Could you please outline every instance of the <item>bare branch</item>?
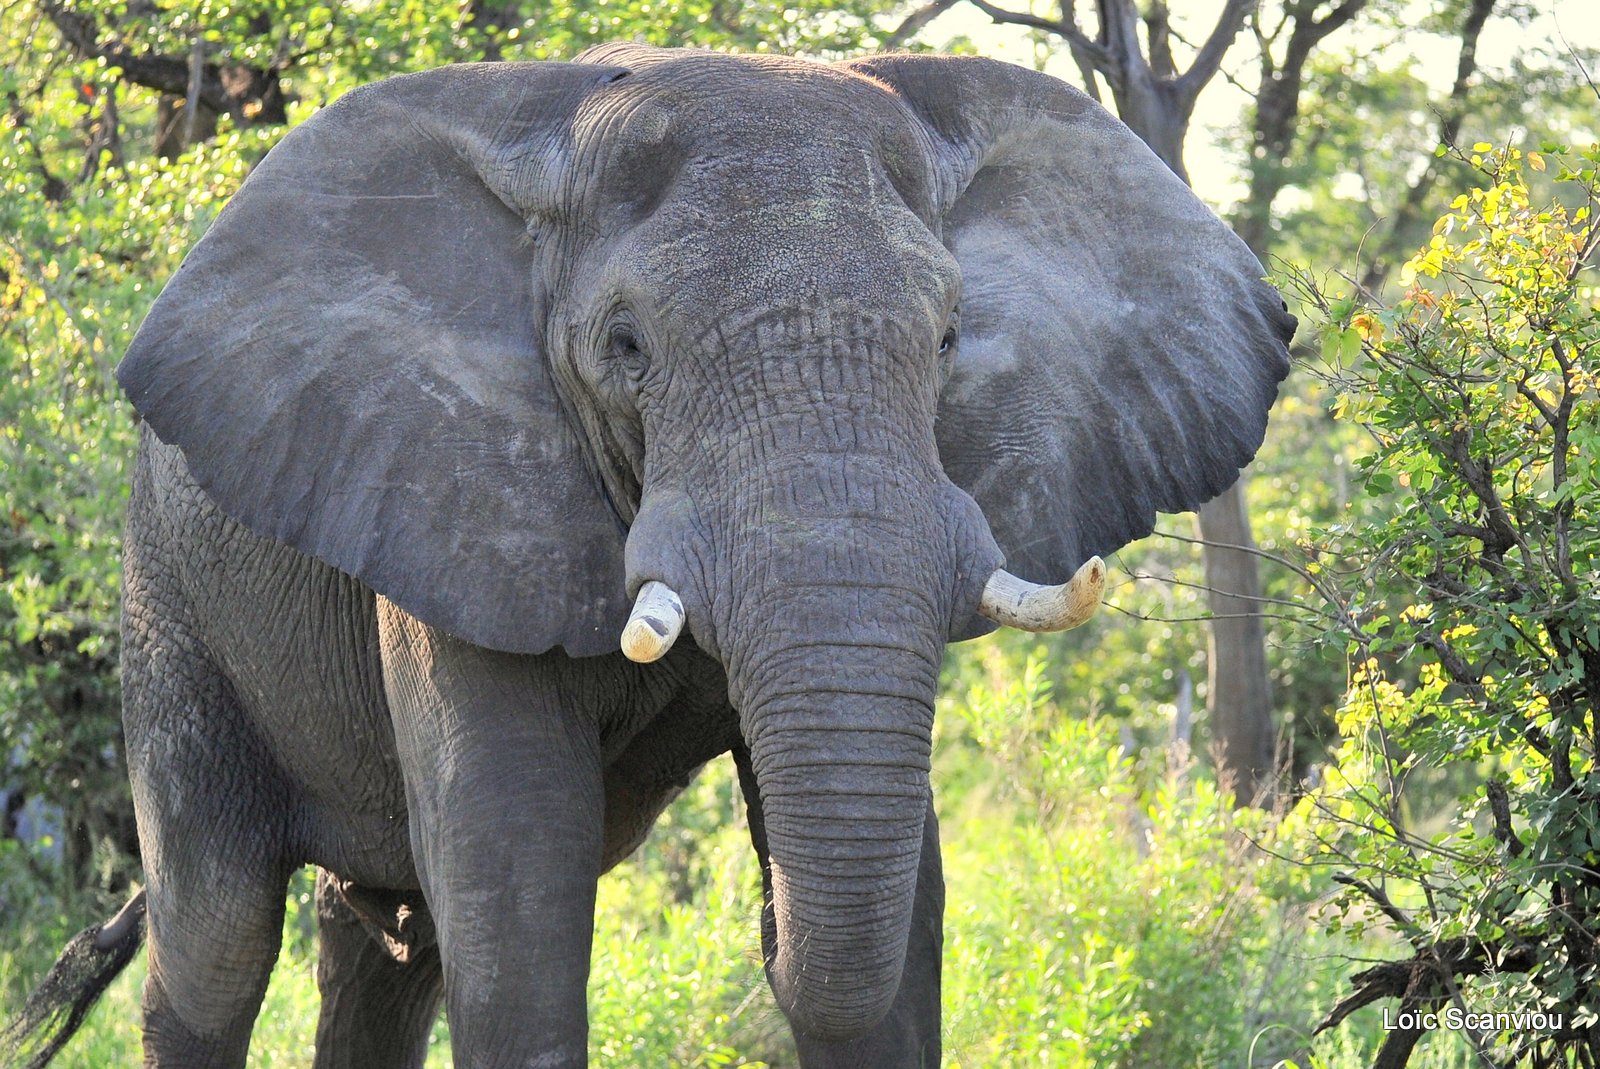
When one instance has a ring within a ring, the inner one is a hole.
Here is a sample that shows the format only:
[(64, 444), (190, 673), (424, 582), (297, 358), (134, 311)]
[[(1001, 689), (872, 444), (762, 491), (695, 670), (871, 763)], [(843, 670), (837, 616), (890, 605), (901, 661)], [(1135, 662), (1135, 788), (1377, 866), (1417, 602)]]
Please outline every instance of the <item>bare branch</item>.
[(955, 4), (958, 0), (930, 0), (930, 2), (907, 15), (897, 28), (886, 36), (880, 45), (880, 51), (891, 51), (899, 48)]
[[(1133, 580), (1145, 580), (1166, 583), (1172, 586), (1203, 591), (1209, 593), (1220, 593), (1239, 601), (1265, 605), (1276, 605), (1296, 610), (1311, 616), (1330, 618), (1332, 614), (1297, 601), (1265, 595), (1253, 595), (1221, 590), (1211, 585), (1180, 580), (1174, 576), (1161, 576), (1138, 572), (1129, 572)], [(1220, 614), (1207, 614), (1194, 619), (1216, 619)], [(1249, 617), (1259, 615), (1255, 613), (1231, 614), (1238, 617)]]
[(1433, 944), (1409, 960), (1384, 963), (1359, 973), (1353, 978), (1358, 989), (1336, 1005), (1312, 1033), (1319, 1034), (1336, 1026), (1356, 1010), (1384, 998), (1404, 998), (1416, 1003), (1442, 1001), (1444, 994), (1439, 988), (1439, 977), (1462, 978), (1476, 976), (1492, 971), (1514, 973), (1528, 971), (1538, 965), (1538, 956), (1534, 947), (1513, 933), (1492, 943), (1470, 941), (1465, 937), (1458, 937)]
[[(281, 65), (258, 69), (230, 66), (228, 75), (250, 75), (233, 79), (235, 83), (231, 91), (224, 70), (215, 63), (202, 63), (196, 93), (190, 94), (194, 83), (192, 54), (180, 57), (140, 53), (115, 38), (102, 41), (94, 17), (74, 11), (59, 0), (40, 0), (39, 6), (73, 54), (86, 59), (101, 59), (120, 70), (123, 80), (172, 96), (188, 98), (192, 95), (211, 112), (246, 117), (253, 123), (279, 123), (287, 121), (278, 75)], [(261, 108), (252, 112), (241, 107), (247, 103), (261, 103)]]
[(1345, 0), (1323, 18), (1310, 20), (1309, 25), (1314, 32), (1314, 41), (1319, 42), (1331, 33), (1345, 25), (1365, 6), (1366, 0)]
[(1489, 803), (1493, 820), (1493, 831), (1495, 838), (1503, 844), (1511, 856), (1516, 857), (1523, 853), (1525, 846), (1515, 833), (1512, 824), (1508, 793), (1503, 779), (1496, 777), (1489, 779), (1485, 786), (1486, 796)]
[(205, 46), (203, 38), (197, 36), (192, 44), (189, 60), (189, 80), (186, 88), (184, 124), (184, 145), (194, 145), (198, 131), (199, 103), (200, 87), (203, 79)]
[(1176, 77), (1176, 68), (1171, 46), (1172, 37), (1169, 12), (1164, 0), (1151, 0), (1144, 14), (1147, 48), (1149, 53), (1151, 70), (1160, 79), (1170, 79)]
[(57, 202), (65, 197), (69, 189), (68, 183), (51, 172), (43, 151), (28, 121), (28, 117), (18, 96), (13, 92), (8, 95), (10, 117), (33, 158), (35, 167), (43, 181), (43, 194), (48, 201)]
[(1096, 0), (1100, 27), (1099, 36), (1120, 76), (1127, 80), (1126, 73), (1144, 63), (1137, 36), (1137, 10), (1132, 0)]
[[(84, 58), (99, 58), (121, 69), (125, 77), (132, 82), (175, 96), (187, 96), (191, 80), (189, 59), (157, 55), (139, 55), (120, 42), (101, 42), (94, 19), (70, 10), (62, 3), (43, 0), (40, 6), (70, 48)], [(198, 99), (217, 112), (228, 112), (233, 108), (233, 102), (222, 85), (219, 72), (213, 67), (204, 72), (198, 88)]]
[(1099, 83), (1097, 59), (1093, 53), (1085, 50), (1084, 45), (1089, 44), (1089, 39), (1081, 30), (1077, 23), (1076, 0), (1060, 0), (1061, 20), (1067, 31), (1065, 35), (1071, 54), (1083, 80), (1086, 93), (1098, 103), (1103, 103)]
[(1200, 91), (1220, 69), (1222, 60), (1243, 27), (1246, 17), (1257, 5), (1258, 0), (1228, 0), (1214, 28), (1187, 71), (1175, 81), (1179, 96), (1191, 107)]
[(1097, 69), (1108, 70), (1111, 64), (1110, 56), (1102, 45), (1086, 36), (1072, 23), (1052, 20), (1027, 12), (1014, 12), (999, 8), (985, 0), (966, 0), (973, 6), (999, 24), (1019, 25), (1059, 36), (1065, 39), (1076, 51), (1081, 49), (1084, 55), (1092, 57)]
[(1388, 917), (1413, 945), (1421, 949), (1425, 942), (1425, 937), (1413, 919), (1397, 906), (1393, 902), (1383, 890), (1357, 877), (1337, 872), (1332, 878), (1337, 883), (1357, 890), (1377, 905), (1382, 912)]
[(1260, 50), (1260, 80), (1252, 126), (1253, 151), (1249, 169), (1249, 191), (1231, 222), (1237, 233), (1257, 255), (1265, 258), (1271, 238), (1271, 206), (1287, 181), (1286, 162), (1299, 131), (1298, 122), (1306, 66), (1321, 40), (1356, 17), (1368, 0), (1344, 0), (1320, 20), (1313, 19), (1318, 0), (1303, 0), (1285, 6), (1284, 20), (1293, 19), (1281, 62), (1274, 58), (1270, 45), (1285, 29), (1282, 21), (1266, 36), (1256, 25)]

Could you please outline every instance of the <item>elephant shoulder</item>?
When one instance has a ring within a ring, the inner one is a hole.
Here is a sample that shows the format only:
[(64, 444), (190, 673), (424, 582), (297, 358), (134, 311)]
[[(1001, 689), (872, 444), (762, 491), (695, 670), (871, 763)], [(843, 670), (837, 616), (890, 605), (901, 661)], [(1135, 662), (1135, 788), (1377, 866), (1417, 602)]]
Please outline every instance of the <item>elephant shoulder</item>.
[(359, 644), (376, 649), (375, 596), (369, 588), (325, 563), (274, 538), (257, 533), (224, 512), (198, 484), (181, 450), (163, 441), (145, 423), (141, 435), (124, 532), (125, 598), (139, 608), (196, 631), (196, 637), (219, 650), (244, 650), (265, 643), (317, 641), (317, 631), (331, 619), (354, 621)]

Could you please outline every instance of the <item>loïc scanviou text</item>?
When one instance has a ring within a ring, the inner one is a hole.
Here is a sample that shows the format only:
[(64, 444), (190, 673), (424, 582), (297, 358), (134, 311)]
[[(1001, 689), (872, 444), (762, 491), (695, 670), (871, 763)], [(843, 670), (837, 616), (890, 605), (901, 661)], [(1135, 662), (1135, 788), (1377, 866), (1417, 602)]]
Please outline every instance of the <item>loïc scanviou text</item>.
[(1434, 1030), (1441, 1027), (1454, 1030), (1465, 1028), (1482, 1031), (1551, 1032), (1564, 1028), (1563, 1014), (1538, 1011), (1510, 1012), (1473, 1012), (1452, 1006), (1437, 1012), (1399, 1011), (1394, 1013), (1387, 1007), (1383, 1008), (1382, 1027), (1386, 1030), (1406, 1029)]

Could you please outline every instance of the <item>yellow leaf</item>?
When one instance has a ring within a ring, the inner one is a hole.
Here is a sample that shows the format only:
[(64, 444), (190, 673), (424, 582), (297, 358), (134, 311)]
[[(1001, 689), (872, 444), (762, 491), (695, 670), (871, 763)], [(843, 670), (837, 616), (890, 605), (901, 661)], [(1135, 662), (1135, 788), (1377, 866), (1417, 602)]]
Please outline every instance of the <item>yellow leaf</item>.
[(1351, 325), (1365, 342), (1375, 345), (1381, 343), (1384, 335), (1384, 328), (1382, 323), (1374, 317), (1366, 313), (1361, 313), (1352, 317)]
[(1535, 171), (1542, 172), (1546, 171), (1546, 165), (1542, 155), (1536, 152), (1529, 152), (1527, 156), (1528, 163)]
[(1493, 147), (1492, 143), (1479, 141), (1472, 146), (1472, 150), (1479, 153), (1491, 151)]

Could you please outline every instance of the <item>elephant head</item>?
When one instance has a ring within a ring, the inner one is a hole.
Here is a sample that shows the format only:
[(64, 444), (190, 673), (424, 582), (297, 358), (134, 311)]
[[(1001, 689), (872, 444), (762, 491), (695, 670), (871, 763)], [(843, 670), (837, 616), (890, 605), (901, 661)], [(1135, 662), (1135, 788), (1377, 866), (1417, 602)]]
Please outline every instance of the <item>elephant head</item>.
[(1129, 131), (1081, 94), (1042, 74), (977, 58), (895, 56), (834, 65), (608, 45), (571, 64), (473, 65), (402, 77), (352, 92), (294, 131), (265, 159), (169, 285), (118, 371), (136, 407), (160, 437), (181, 447), (198, 482), (236, 519), (352, 574), (417, 618), (485, 647), (525, 654), (615, 655), (634, 595), (644, 594), (629, 643), (637, 660), (660, 654), (677, 605), (697, 646), (723, 663), (766, 813), (777, 931), (770, 979), (796, 1026), (823, 1037), (856, 1034), (886, 1012), (901, 974), (927, 794), (933, 702), (943, 645), (1021, 618), (1001, 605), (1042, 596), (1003, 571), (1048, 583), (1151, 529), (1156, 512), (1189, 509), (1226, 487), (1259, 446), (1294, 324), (1250, 253)]

